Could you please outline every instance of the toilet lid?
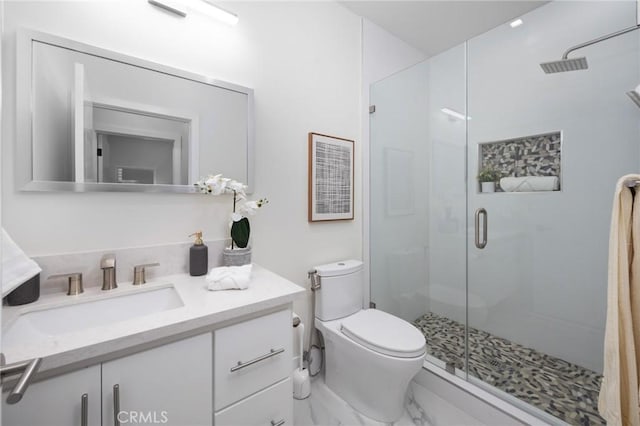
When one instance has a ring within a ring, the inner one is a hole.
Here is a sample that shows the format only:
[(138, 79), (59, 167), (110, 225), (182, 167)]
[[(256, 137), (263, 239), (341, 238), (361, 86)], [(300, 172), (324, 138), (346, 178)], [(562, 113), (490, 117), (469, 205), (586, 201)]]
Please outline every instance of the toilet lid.
[(407, 358), (413, 358), (424, 354), (426, 349), (426, 343), (424, 335), (415, 327), (406, 321), (382, 311), (374, 309), (369, 309), (361, 311), (342, 320), (341, 325), (341, 332), (353, 340), (376, 352), (396, 357)]

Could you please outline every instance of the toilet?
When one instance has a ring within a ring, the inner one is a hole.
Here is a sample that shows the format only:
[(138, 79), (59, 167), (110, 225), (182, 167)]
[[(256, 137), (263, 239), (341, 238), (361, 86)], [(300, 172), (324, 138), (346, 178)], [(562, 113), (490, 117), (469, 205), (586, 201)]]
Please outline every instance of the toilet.
[(355, 259), (314, 267), (320, 279), (320, 288), (315, 291), (315, 326), (322, 335), (325, 349), (325, 382), (327, 387), (361, 413), (370, 418), (382, 422), (394, 422), (402, 416), (404, 409), (404, 398), (410, 382), (422, 367), (426, 350), (425, 338), (419, 330), (404, 320), (376, 309), (363, 309), (363, 263)]

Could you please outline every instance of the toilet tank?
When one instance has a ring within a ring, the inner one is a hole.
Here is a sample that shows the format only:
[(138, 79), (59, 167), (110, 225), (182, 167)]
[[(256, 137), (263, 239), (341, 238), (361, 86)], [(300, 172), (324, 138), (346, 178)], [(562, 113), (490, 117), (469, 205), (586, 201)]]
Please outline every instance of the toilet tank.
[(315, 317), (323, 321), (328, 321), (348, 316), (362, 309), (363, 297), (363, 262), (356, 260), (347, 260), (314, 267), (320, 279), (320, 289), (315, 292)]

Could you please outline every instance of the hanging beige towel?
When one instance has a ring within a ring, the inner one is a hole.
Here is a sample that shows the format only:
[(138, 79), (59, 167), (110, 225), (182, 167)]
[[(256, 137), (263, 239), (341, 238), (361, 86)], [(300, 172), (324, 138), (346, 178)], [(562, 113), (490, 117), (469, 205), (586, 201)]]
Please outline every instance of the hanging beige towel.
[(634, 251), (640, 255), (640, 192), (636, 198), (635, 205), (631, 190), (624, 183), (628, 180), (640, 180), (640, 175), (626, 175), (619, 180), (616, 187), (612, 212), (609, 247), (607, 312), (604, 347), (604, 359), (603, 380), (599, 396), (598, 407), (601, 416), (606, 419), (609, 426), (640, 426), (640, 416), (638, 378), (638, 345), (640, 341), (635, 338), (640, 335), (640, 314), (638, 310), (640, 294), (640, 258), (634, 258)]
[[(636, 387), (637, 393), (635, 394), (636, 408), (636, 420), (640, 426), (640, 186), (636, 186), (636, 194), (634, 198), (634, 202), (632, 214), (632, 228), (633, 256), (631, 260), (630, 297), (630, 306), (634, 343), (634, 347), (636, 371)], [(636, 175), (633, 177), (637, 180), (640, 177)]]

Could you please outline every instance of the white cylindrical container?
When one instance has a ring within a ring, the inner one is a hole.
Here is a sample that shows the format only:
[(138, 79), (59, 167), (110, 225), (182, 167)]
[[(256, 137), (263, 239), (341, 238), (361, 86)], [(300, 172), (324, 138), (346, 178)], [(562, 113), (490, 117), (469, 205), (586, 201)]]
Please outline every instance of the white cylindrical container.
[(495, 192), (495, 182), (481, 182), (481, 191), (484, 193), (491, 193)]
[(297, 326), (293, 328), (297, 331), (298, 349), (298, 368), (294, 370), (292, 377), (293, 387), (293, 397), (296, 399), (304, 399), (308, 397), (311, 391), (310, 386), (310, 378), (308, 370), (303, 368), (303, 361), (304, 351), (303, 347), (304, 331), (304, 325), (301, 321)]

